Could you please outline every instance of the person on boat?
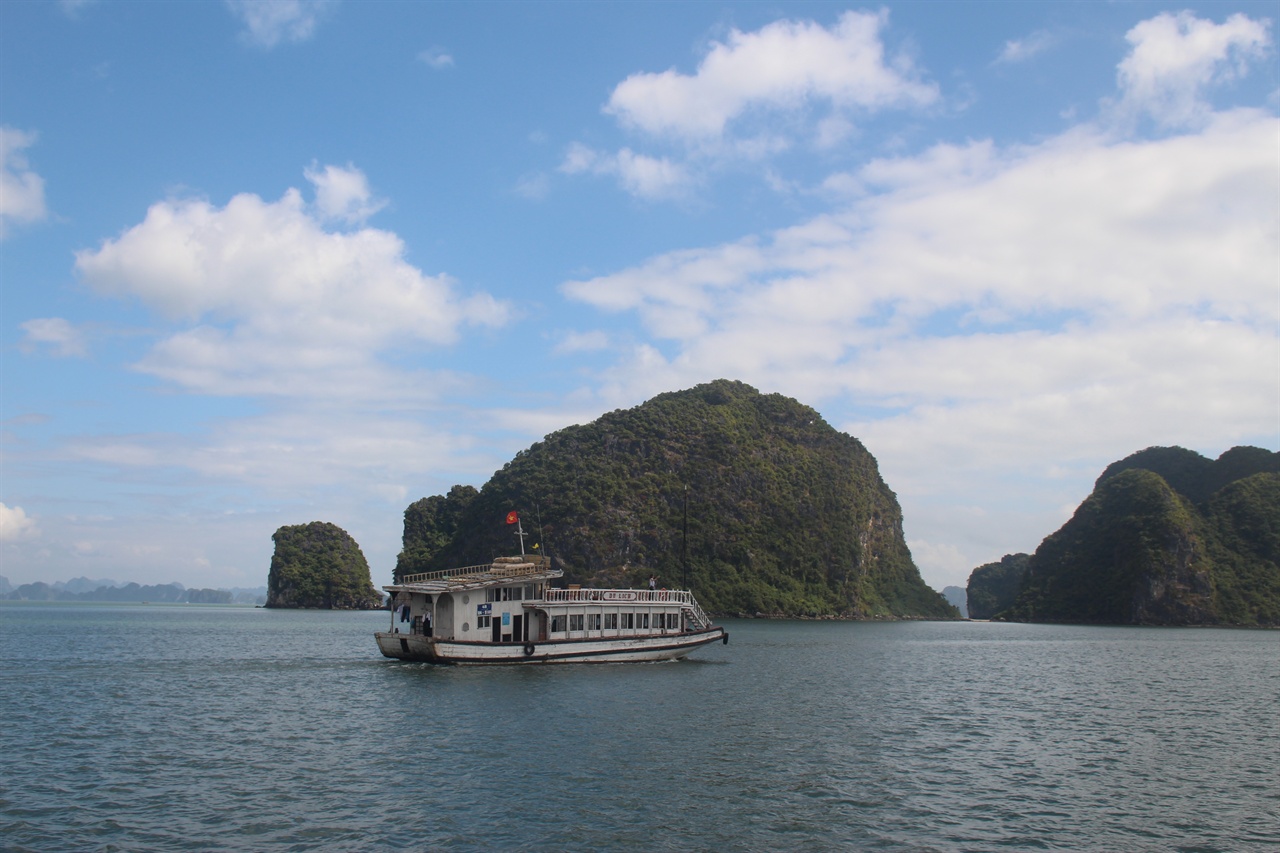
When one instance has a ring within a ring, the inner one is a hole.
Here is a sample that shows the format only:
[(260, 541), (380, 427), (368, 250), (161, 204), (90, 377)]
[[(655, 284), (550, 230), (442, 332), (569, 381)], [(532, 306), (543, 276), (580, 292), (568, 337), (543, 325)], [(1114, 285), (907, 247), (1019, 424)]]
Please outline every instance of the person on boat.
[(430, 613), (428, 612), (423, 614), (422, 621), (422, 631), (424, 636), (428, 637), (432, 637), (432, 623)]
[(656, 590), (657, 586), (656, 576), (651, 575), (649, 582), (649, 589), (652, 591)]

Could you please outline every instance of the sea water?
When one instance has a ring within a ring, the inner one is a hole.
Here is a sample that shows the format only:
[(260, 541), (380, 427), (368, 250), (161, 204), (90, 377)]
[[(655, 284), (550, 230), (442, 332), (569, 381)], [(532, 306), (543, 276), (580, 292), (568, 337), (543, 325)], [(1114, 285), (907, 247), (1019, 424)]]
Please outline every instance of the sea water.
[(391, 624), (387, 614), (280, 611), (228, 606), (0, 603), (0, 848), (13, 851), (332, 850), (989, 851), (993, 850), (1260, 851), (1280, 848), (1280, 632), (911, 622), (887, 623), (728, 621), (730, 640), (674, 663), (450, 668), (382, 659), (371, 635)]

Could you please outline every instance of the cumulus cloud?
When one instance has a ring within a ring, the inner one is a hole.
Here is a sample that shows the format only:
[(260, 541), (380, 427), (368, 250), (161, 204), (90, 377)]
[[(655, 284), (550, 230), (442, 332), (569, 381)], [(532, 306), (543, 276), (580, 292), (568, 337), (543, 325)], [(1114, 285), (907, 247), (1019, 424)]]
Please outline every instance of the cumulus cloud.
[(1129, 117), (1149, 116), (1162, 127), (1179, 128), (1199, 126), (1209, 119), (1212, 109), (1204, 94), (1212, 86), (1245, 75), (1251, 62), (1265, 55), (1271, 43), (1269, 21), (1256, 21), (1242, 14), (1234, 14), (1221, 24), (1198, 18), (1188, 10), (1176, 14), (1164, 13), (1135, 25), (1125, 37), (1133, 48), (1118, 68), (1118, 85), (1121, 94), (1115, 108), (1119, 115)]
[(559, 169), (566, 174), (612, 175), (629, 194), (650, 200), (686, 198), (706, 173), (725, 163), (757, 164), (794, 147), (798, 139), (819, 150), (833, 148), (856, 134), (858, 118), (891, 108), (921, 108), (938, 99), (938, 87), (923, 80), (908, 56), (889, 56), (881, 37), (888, 13), (848, 12), (827, 28), (813, 21), (779, 20), (753, 32), (731, 31), (723, 41), (713, 41), (692, 75), (674, 70), (634, 73), (616, 86), (603, 109), (625, 129), (643, 134), (644, 142), (677, 147), (679, 155), (651, 155), (626, 146), (611, 154), (573, 143)]
[(241, 21), (245, 28), (241, 35), (242, 41), (268, 50), (282, 42), (302, 42), (312, 37), (320, 20), (336, 6), (336, 0), (225, 0), (233, 15)]
[(979, 328), (985, 321), (1085, 311), (1124, 318), (1175, 308), (1246, 323), (1275, 320), (1273, 285), (1277, 180), (1272, 147), (1278, 128), (1275, 118), (1247, 112), (1223, 115), (1202, 134), (1142, 144), (1118, 143), (1081, 129), (1037, 146), (997, 150), (990, 142), (938, 146), (916, 157), (871, 162), (854, 179), (872, 192), (849, 208), (775, 233), (767, 240), (752, 238), (720, 246), (665, 254), (629, 271), (564, 285), (566, 295), (608, 310), (637, 309), (654, 335), (699, 339), (708, 329), (751, 320), (829, 325), (840, 330), (845, 343), (912, 327), (940, 312), (960, 312), (960, 320)]
[(28, 352), (42, 346), (47, 346), (56, 356), (82, 356), (88, 351), (83, 333), (64, 318), (37, 318), (24, 322), (20, 326), (27, 335), (21, 347)]
[(340, 220), (350, 224), (361, 223), (386, 206), (386, 201), (373, 198), (365, 174), (350, 164), (345, 168), (329, 165), (320, 170), (314, 163), (305, 172), (305, 177), (315, 186), (315, 207), (327, 220)]
[(28, 517), (22, 507), (16, 506), (11, 507), (0, 501), (0, 542), (12, 542), (35, 537), (39, 532), (34, 519)]
[(11, 223), (29, 223), (44, 220), (47, 214), (45, 203), (43, 179), (31, 169), (24, 153), (37, 139), (37, 135), (0, 125), (0, 239), (6, 236)]
[(357, 169), (308, 169), (317, 187), (317, 204), (308, 206), (296, 188), (274, 203), (245, 192), (220, 208), (202, 199), (167, 200), (153, 205), (142, 222), (97, 248), (76, 253), (76, 269), (84, 281), (101, 294), (135, 299), (169, 319), (187, 325), (158, 344), (139, 367), (200, 392), (301, 395), (318, 394), (335, 383), (360, 396), (379, 393), (389, 373), (378, 354), (398, 346), (451, 344), (464, 326), (499, 326), (507, 321), (508, 307), (485, 294), (463, 295), (448, 275), (429, 276), (404, 261), (404, 243), (393, 233), (366, 227), (345, 233), (326, 230), (325, 221), (359, 219), (371, 209), (368, 193)]
[(685, 167), (666, 158), (658, 158), (636, 153), (625, 147), (615, 154), (599, 152), (577, 142), (569, 147), (559, 169), (566, 174), (588, 173), (614, 176), (625, 190), (638, 197), (649, 199), (673, 198), (685, 194), (693, 182)]
[(921, 106), (937, 99), (937, 87), (919, 81), (915, 70), (905, 57), (887, 58), (880, 35), (888, 14), (850, 11), (843, 13), (830, 29), (811, 21), (777, 21), (749, 34), (734, 29), (725, 41), (713, 43), (694, 74), (686, 75), (672, 69), (659, 73), (637, 73), (617, 85), (604, 109), (626, 125), (654, 134), (695, 140), (722, 136), (730, 124), (753, 110), (796, 111), (819, 102), (837, 111), (852, 109), (874, 110), (897, 106)]

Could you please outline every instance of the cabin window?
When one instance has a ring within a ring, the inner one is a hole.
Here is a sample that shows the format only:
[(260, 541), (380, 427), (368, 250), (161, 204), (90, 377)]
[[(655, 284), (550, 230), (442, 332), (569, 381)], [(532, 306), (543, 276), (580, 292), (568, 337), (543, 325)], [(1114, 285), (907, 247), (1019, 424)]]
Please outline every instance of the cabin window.
[(649, 616), (648, 612), (643, 614), (639, 614), (640, 623), (638, 627), (642, 629), (649, 629)]
[(610, 613), (608, 614), (604, 614), (604, 630), (616, 630), (618, 627), (618, 613)]
[(635, 626), (634, 621), (634, 614), (629, 612), (621, 614), (622, 624), (622, 629), (634, 629)]
[(491, 624), (491, 615), (486, 614), (477, 616), (477, 628), (488, 628)]
[(601, 625), (602, 615), (597, 613), (596, 614), (587, 614), (587, 629), (597, 631), (601, 630)]
[(569, 617), (569, 629), (571, 632), (576, 631), (582, 631), (584, 624), (584, 618), (583, 614), (571, 614)]
[(536, 585), (526, 585), (524, 588), (524, 598), (527, 600), (532, 600), (538, 597)]
[(498, 590), (493, 588), (489, 588), (485, 590), (485, 600), (488, 602), (493, 602), (499, 600)]
[(553, 615), (551, 618), (550, 631), (553, 633), (565, 632), (566, 617), (563, 615)]

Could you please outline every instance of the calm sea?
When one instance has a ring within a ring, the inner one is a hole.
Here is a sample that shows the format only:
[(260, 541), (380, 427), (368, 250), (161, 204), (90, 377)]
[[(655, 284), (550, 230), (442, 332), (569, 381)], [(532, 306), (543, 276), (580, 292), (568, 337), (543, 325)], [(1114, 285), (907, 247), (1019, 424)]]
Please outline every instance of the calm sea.
[(1099, 628), (961, 623), (729, 622), (730, 645), (707, 647), (681, 663), (442, 669), (379, 657), (371, 633), (390, 623), (386, 614), (278, 611), (220, 606), (0, 603), (0, 848), (19, 851), (328, 850), (989, 851), (993, 850), (1238, 851), (1280, 850), (1280, 632)]

